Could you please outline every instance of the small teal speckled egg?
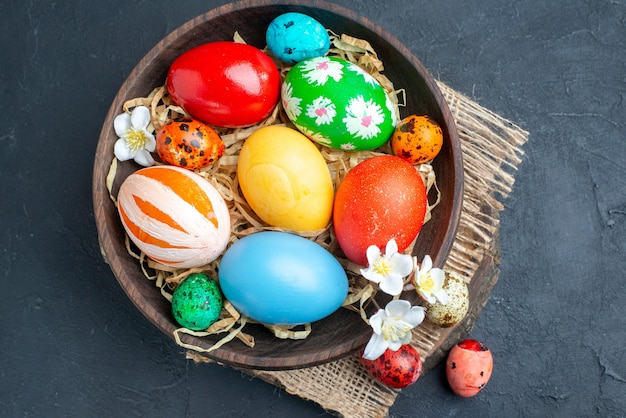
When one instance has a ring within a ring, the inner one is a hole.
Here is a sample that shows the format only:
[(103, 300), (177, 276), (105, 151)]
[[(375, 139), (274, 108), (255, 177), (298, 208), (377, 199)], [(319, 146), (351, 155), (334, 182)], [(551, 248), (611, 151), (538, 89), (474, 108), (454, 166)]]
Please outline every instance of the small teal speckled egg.
[(172, 297), (172, 313), (177, 322), (182, 326), (191, 330), (198, 331), (204, 330), (217, 321), (221, 312), (223, 305), (223, 299), (221, 291), (216, 280), (202, 273), (189, 275), (175, 290)]
[(326, 54), (330, 47), (330, 38), (324, 26), (316, 20), (309, 16), (304, 14), (294, 12), (290, 12), (281, 15), (274, 19), (270, 24), (266, 32), (266, 38), (267, 46), (274, 56), (287, 63), (294, 64), (305, 59), (322, 56)]

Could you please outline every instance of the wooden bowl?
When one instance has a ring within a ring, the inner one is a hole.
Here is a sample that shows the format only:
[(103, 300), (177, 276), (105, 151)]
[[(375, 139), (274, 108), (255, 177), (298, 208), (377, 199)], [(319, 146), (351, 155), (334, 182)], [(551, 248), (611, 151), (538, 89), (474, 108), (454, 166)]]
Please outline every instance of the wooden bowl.
[[(217, 8), (186, 23), (158, 43), (138, 64), (121, 87), (110, 108), (102, 129), (95, 157), (93, 185), (93, 200), (100, 244), (104, 255), (124, 291), (142, 313), (170, 338), (178, 326), (172, 316), (169, 303), (151, 281), (145, 278), (137, 261), (130, 257), (125, 246), (125, 233), (105, 183), (117, 138), (113, 128), (113, 120), (122, 110), (123, 102), (131, 98), (145, 96), (154, 88), (164, 84), (169, 65), (184, 51), (206, 42), (232, 39), (237, 30), (247, 42), (259, 48), (265, 47), (265, 31), (270, 21), (282, 13), (294, 11), (309, 15), (334, 32), (368, 40), (386, 66), (384, 72), (396, 86), (407, 90), (407, 107), (401, 108), (402, 118), (411, 114), (428, 114), (441, 125), (444, 136), (443, 149), (433, 164), (443, 199), (421, 231), (414, 253), (420, 260), (426, 253), (432, 257), (435, 266), (443, 266), (454, 241), (462, 206), (463, 175), (461, 149), (452, 115), (434, 79), (416, 57), (394, 37), (380, 27), (350, 10), (321, 1), (286, 0), (279, 3), (270, 1), (242, 1)], [(332, 315), (313, 324), (313, 331), (306, 340), (280, 340), (262, 326), (248, 324), (244, 330), (254, 336), (256, 345), (251, 349), (236, 339), (205, 355), (217, 361), (237, 367), (264, 370), (280, 370), (312, 366), (338, 359), (364, 347), (371, 335), (371, 330), (358, 315), (345, 309), (341, 309)], [(118, 165), (114, 194), (122, 180), (139, 167), (130, 161)], [(199, 338), (184, 335), (183, 342), (209, 349), (217, 340), (217, 336)], [(402, 296), (417, 304), (416, 292), (412, 291)]]

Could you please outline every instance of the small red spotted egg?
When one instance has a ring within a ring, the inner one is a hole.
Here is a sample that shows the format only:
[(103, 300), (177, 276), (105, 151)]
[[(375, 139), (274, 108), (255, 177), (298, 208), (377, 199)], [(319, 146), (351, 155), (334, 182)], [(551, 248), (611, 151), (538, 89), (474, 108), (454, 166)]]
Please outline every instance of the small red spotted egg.
[(457, 344), (451, 349), (446, 362), (446, 373), (447, 379), (452, 390), (458, 395), (462, 397), (472, 397), (479, 393), (485, 386), (489, 380), (492, 373), (493, 364), (493, 360), (491, 352), (485, 345), (473, 339), (465, 339)]
[(180, 120), (168, 122), (159, 129), (156, 136), (156, 150), (162, 161), (168, 164), (192, 170), (196, 170), (208, 167), (220, 158), (225, 150), (225, 145), (217, 132), (211, 127), (195, 119), (188, 118)]
[(402, 158), (415, 165), (424, 163), (435, 158), (441, 150), (443, 142), (443, 136), (441, 128), (438, 123), (428, 116), (422, 115), (412, 115), (403, 119), (397, 126), (392, 134), (390, 142), (394, 155)]
[(416, 382), (420, 376), (422, 371), (422, 362), (419, 354), (414, 347), (408, 344), (404, 344), (396, 351), (388, 349), (379, 357), (374, 360), (364, 359), (361, 352), (360, 361), (370, 376), (382, 383), (390, 387), (400, 389), (408, 386)]

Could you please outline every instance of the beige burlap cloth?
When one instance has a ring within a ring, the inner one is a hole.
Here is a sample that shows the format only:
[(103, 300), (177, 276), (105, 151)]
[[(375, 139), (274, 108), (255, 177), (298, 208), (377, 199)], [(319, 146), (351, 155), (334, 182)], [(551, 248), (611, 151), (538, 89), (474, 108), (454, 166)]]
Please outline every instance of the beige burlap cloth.
[[(504, 207), (501, 200), (507, 197), (514, 182), (513, 172), (521, 161), (522, 145), (528, 140), (528, 133), (513, 123), (482, 107), (474, 101), (439, 82), (439, 86), (454, 116), (463, 150), (464, 172), (464, 204), (458, 231), (453, 247), (444, 268), (462, 275), (469, 284), (484, 258), (492, 251), (498, 230), (499, 213)], [(343, 417), (366, 418), (386, 416), (400, 392), (382, 385), (370, 378), (361, 366), (356, 354), (333, 362), (308, 368), (286, 371), (245, 371), (250, 374), (282, 388), (287, 392), (317, 403), (323, 408)], [(425, 361), (438, 346), (439, 341), (447, 331), (425, 321), (414, 329), (412, 343)], [(198, 361), (210, 361), (197, 353), (189, 351), (187, 357)]]

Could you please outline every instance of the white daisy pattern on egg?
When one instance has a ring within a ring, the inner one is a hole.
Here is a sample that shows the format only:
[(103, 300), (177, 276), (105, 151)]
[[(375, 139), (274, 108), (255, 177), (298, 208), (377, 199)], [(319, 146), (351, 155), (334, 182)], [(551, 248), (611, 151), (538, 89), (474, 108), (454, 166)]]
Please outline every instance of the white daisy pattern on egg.
[(306, 61), (302, 68), (302, 74), (309, 84), (314, 84), (318, 86), (325, 85), (329, 78), (332, 78), (335, 82), (339, 82), (343, 75), (343, 66), (341, 62), (334, 61), (327, 57), (318, 57)]
[(351, 142), (347, 142), (340, 145), (340, 149), (344, 151), (351, 151), (356, 150), (356, 146), (355, 144)]
[(315, 142), (325, 146), (331, 146), (332, 141), (328, 138), (319, 133), (313, 131), (299, 124), (295, 124), (296, 128), (303, 134), (308, 137)]
[(391, 123), (393, 127), (397, 126), (398, 122), (398, 118), (396, 106), (394, 104), (388, 94), (385, 94), (385, 105), (390, 113), (391, 115)]
[(326, 97), (321, 96), (313, 100), (312, 104), (307, 105), (307, 116), (315, 120), (316, 126), (331, 124), (336, 115), (336, 110), (335, 105), (330, 99)]
[(364, 78), (364, 81), (371, 85), (373, 85), (377, 84), (377, 82), (375, 78), (370, 74), (357, 65), (356, 64), (352, 65), (346, 66), (352, 71), (360, 75)]
[(294, 120), (301, 114), (302, 110), (300, 104), (303, 99), (293, 96), (293, 89), (291, 83), (283, 83), (281, 90), (282, 105), (286, 112), (290, 120)]
[(379, 126), (385, 120), (382, 108), (372, 99), (365, 101), (362, 95), (351, 99), (346, 109), (346, 116), (342, 120), (350, 134), (358, 138), (365, 139), (370, 139), (378, 135), (381, 131)]

